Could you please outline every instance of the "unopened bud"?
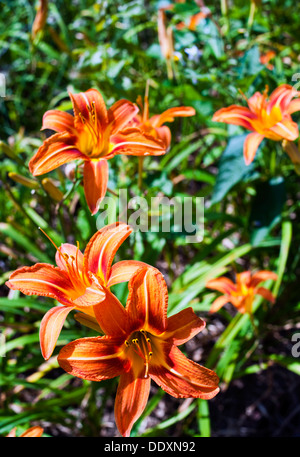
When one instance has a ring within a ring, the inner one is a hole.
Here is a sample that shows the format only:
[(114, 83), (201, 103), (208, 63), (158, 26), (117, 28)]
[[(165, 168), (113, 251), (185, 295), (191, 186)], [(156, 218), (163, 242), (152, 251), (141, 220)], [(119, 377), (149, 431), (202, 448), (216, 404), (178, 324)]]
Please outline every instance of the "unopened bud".
[(32, 179), (30, 179), (24, 176), (14, 172), (9, 172), (8, 174), (9, 178), (10, 178), (16, 182), (21, 184), (31, 189), (35, 189), (39, 188), (39, 183), (36, 181)]
[(42, 180), (42, 184), (45, 190), (52, 199), (58, 202), (59, 202), (63, 199), (64, 195), (59, 188), (55, 185), (54, 181), (49, 178), (45, 178)]
[(31, 33), (33, 40), (37, 35), (44, 27), (46, 23), (48, 11), (48, 0), (40, 0), (36, 16), (33, 24)]
[(2, 141), (0, 141), (0, 150), (8, 157), (12, 159), (15, 159), (16, 157), (16, 155), (12, 148)]
[(287, 140), (283, 140), (282, 145), (284, 150), (289, 156), (291, 160), (295, 167), (295, 170), (297, 174), (300, 174), (300, 152), (298, 148), (295, 143), (292, 142)]

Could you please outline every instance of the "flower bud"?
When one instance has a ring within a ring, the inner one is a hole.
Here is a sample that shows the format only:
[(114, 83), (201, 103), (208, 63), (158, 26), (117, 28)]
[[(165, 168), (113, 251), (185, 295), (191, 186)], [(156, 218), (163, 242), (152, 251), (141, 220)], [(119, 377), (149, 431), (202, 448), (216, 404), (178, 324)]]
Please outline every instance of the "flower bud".
[(35, 189), (39, 188), (39, 183), (36, 181), (32, 179), (30, 179), (24, 176), (14, 172), (9, 172), (8, 174), (9, 178), (10, 178), (16, 182), (21, 184), (31, 189)]
[(32, 30), (31, 34), (33, 39), (35, 39), (37, 35), (44, 27), (46, 23), (48, 11), (48, 0), (40, 0), (36, 16), (35, 17), (34, 22), (32, 26)]
[(45, 190), (52, 199), (58, 202), (59, 202), (63, 199), (64, 195), (59, 188), (55, 185), (54, 181), (49, 178), (45, 178), (42, 180), (42, 184)]

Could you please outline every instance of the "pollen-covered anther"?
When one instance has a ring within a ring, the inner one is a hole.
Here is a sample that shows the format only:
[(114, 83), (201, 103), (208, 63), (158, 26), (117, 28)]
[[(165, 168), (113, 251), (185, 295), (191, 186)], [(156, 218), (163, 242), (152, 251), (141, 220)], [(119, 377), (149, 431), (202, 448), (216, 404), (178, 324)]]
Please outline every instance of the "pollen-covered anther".
[(92, 101), (91, 113), (94, 124), (96, 121), (96, 114), (95, 101)]

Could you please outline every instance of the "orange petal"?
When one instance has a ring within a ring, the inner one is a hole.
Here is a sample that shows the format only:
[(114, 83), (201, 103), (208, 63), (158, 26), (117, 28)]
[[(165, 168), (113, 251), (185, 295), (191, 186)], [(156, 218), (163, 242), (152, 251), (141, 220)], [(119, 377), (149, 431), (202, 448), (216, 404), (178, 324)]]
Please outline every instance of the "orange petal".
[(238, 125), (253, 131), (253, 128), (251, 124), (251, 120), (257, 118), (248, 108), (236, 105), (231, 105), (231, 106), (218, 110), (213, 116), (212, 120), (216, 122), (223, 122), (229, 124)]
[(106, 285), (109, 278), (111, 265), (114, 257), (117, 251), (120, 246), (130, 234), (132, 232), (132, 228), (126, 224), (121, 222), (117, 222), (106, 226), (98, 231), (90, 240), (87, 245), (84, 254), (84, 261), (86, 270), (100, 277)]
[(120, 348), (123, 343), (123, 339), (105, 336), (103, 337), (94, 337), (78, 339), (68, 344), (62, 348), (58, 356), (58, 363), (68, 373), (83, 379), (94, 381), (99, 381), (113, 378), (120, 375), (124, 369), (124, 362), (122, 359), (122, 352)]
[(5, 436), (8, 437), (16, 437), (16, 432), (17, 428), (15, 426), (14, 428), (10, 430), (10, 432)]
[(288, 114), (292, 114), (298, 111), (300, 111), (300, 99), (298, 98), (299, 99), (295, 99), (290, 102), (286, 110), (287, 115)]
[[(174, 346), (166, 351), (164, 363), (161, 365), (150, 364), (149, 369), (149, 375), (161, 388), (169, 394), (177, 398), (187, 398), (191, 397), (195, 398), (210, 399), (214, 397), (219, 391), (218, 383), (219, 379), (215, 372), (200, 365), (188, 359), (177, 347)], [(165, 345), (166, 350), (169, 345)]]
[(40, 329), (40, 341), (41, 351), (44, 358), (48, 360), (52, 354), (64, 323), (66, 318), (70, 311), (74, 309), (73, 307), (60, 306), (56, 306), (48, 311), (43, 318), (41, 322)]
[(54, 298), (66, 306), (73, 306), (72, 299), (77, 295), (67, 273), (60, 269), (47, 264), (38, 263), (30, 267), (23, 267), (12, 273), (7, 283), (7, 286), (14, 290), (19, 290), (26, 295), (33, 295), (46, 296)]
[(157, 137), (163, 143), (167, 151), (169, 149), (171, 142), (171, 133), (170, 129), (166, 126), (155, 128)]
[(129, 101), (124, 99), (122, 99), (115, 103), (108, 111), (108, 116), (109, 122), (112, 126), (111, 134), (115, 134), (120, 130), (126, 127), (126, 126), (134, 117), (138, 113), (139, 109), (136, 105)]
[(228, 294), (230, 295), (232, 291), (236, 291), (236, 286), (233, 282), (233, 281), (226, 277), (223, 276), (218, 278), (210, 280), (206, 283), (206, 287), (211, 289), (216, 290), (222, 293)]
[(250, 287), (251, 279), (251, 272), (249, 271), (244, 271), (240, 273), (237, 273), (236, 276), (236, 282), (238, 286), (241, 285), (245, 285), (246, 287)]
[(139, 128), (132, 127), (128, 127), (112, 137), (111, 140), (114, 144), (112, 152), (114, 154), (120, 154), (140, 156), (153, 155), (161, 155), (166, 152), (166, 148), (163, 142), (157, 139), (152, 136), (142, 132)]
[(276, 122), (278, 123), (269, 129), (270, 131), (275, 133), (278, 137), (278, 139), (285, 139), (291, 141), (293, 141), (298, 138), (299, 134), (298, 125), (290, 119), (284, 119), (280, 122)]
[(283, 113), (287, 110), (290, 103), (293, 97), (299, 94), (292, 86), (285, 84), (284, 84), (278, 87), (274, 90), (270, 96), (268, 106), (268, 112), (272, 112), (271, 111), (275, 105), (278, 106)]
[(94, 89), (89, 89), (88, 91), (75, 94), (69, 93), (71, 99), (73, 104), (73, 108), (75, 117), (75, 124), (82, 125), (82, 118), (89, 120), (94, 109), (98, 121), (104, 129), (108, 121), (108, 116), (106, 106), (102, 96), (98, 90)]
[(118, 429), (122, 436), (129, 437), (134, 422), (140, 417), (146, 406), (148, 400), (150, 389), (150, 378), (145, 378), (141, 376), (136, 377), (131, 369), (130, 371), (121, 375), (115, 401), (115, 418)]
[(257, 149), (264, 138), (264, 135), (255, 132), (248, 134), (244, 142), (244, 147), (243, 149), (244, 157), (246, 165), (249, 165), (254, 159)]
[(156, 269), (152, 267), (141, 267), (134, 275), (131, 279), (128, 285), (129, 291), (126, 308), (131, 322), (132, 329), (138, 327), (157, 335), (163, 333), (167, 328), (167, 317), (168, 295), (167, 286), (161, 273)]
[(255, 294), (261, 295), (262, 297), (268, 301), (269, 301), (273, 304), (274, 304), (276, 300), (275, 296), (271, 293), (271, 291), (263, 287), (260, 287), (255, 290)]
[(76, 137), (72, 136), (67, 133), (57, 133), (48, 138), (38, 150), (36, 154), (31, 159), (29, 162), (29, 171), (35, 176), (50, 172), (62, 165), (76, 159), (86, 159), (86, 156), (81, 153), (76, 147)]
[(106, 287), (110, 287), (116, 284), (123, 282), (129, 281), (133, 275), (137, 270), (143, 266), (147, 266), (147, 264), (143, 262), (139, 261), (131, 260), (127, 260), (123, 261), (120, 261), (113, 265), (110, 271), (109, 279)]
[(44, 431), (45, 430), (41, 427), (39, 426), (35, 426), (28, 429), (19, 436), (22, 437), (41, 437)]
[(56, 256), (56, 262), (59, 268), (66, 271), (73, 285), (74, 291), (76, 291), (76, 296), (75, 293), (72, 300), (77, 309), (81, 308), (88, 312), (85, 308), (95, 305), (105, 299), (105, 292), (101, 284), (98, 283), (97, 278), (95, 282), (93, 282), (93, 278), (89, 278), (84, 268), (84, 257), (79, 248), (65, 242), (57, 251)]
[(103, 332), (107, 335), (114, 336), (121, 336), (121, 335), (125, 338), (129, 330), (128, 325), (128, 318), (127, 313), (125, 309), (116, 296), (109, 291), (109, 289), (106, 289), (106, 295), (104, 300), (100, 303), (96, 305), (93, 309), (98, 323)]
[(191, 307), (189, 307), (168, 318), (167, 329), (165, 333), (160, 337), (164, 340), (171, 340), (174, 345), (178, 346), (188, 341), (201, 331), (205, 326), (205, 322), (196, 315)]
[(84, 167), (84, 190), (87, 203), (92, 215), (96, 214), (99, 208), (101, 202), (105, 196), (107, 190), (108, 176), (108, 161), (105, 159), (101, 159), (99, 160), (90, 160), (85, 162)]
[(77, 296), (73, 298), (73, 304), (75, 304), (77, 309), (84, 309), (88, 307), (97, 305), (97, 304), (102, 302), (106, 298), (105, 289), (99, 284), (93, 283), (87, 287), (83, 287), (81, 284), (81, 295), (79, 295), (79, 290), (80, 284), (77, 288)]
[(66, 112), (58, 110), (49, 110), (44, 114), (43, 119), (42, 129), (48, 129), (53, 130), (57, 132), (72, 131), (74, 124), (74, 117), (70, 114)]
[(207, 13), (202, 11), (194, 15), (190, 18), (190, 22), (188, 28), (190, 29), (188, 30), (195, 31), (197, 27), (197, 26), (203, 19), (207, 17)]
[(181, 106), (182, 107), (178, 107), (170, 108), (165, 111), (159, 115), (154, 116), (150, 118), (149, 122), (154, 126), (152, 127), (160, 127), (167, 122), (173, 122), (176, 117), (186, 117), (193, 116), (197, 113), (193, 107)]
[(277, 275), (276, 273), (266, 270), (262, 270), (258, 271), (252, 275), (250, 287), (256, 287), (259, 283), (268, 280), (272, 280), (276, 281), (278, 276)]
[(216, 312), (227, 303), (231, 301), (231, 299), (230, 295), (223, 295), (214, 300), (214, 301), (212, 304), (209, 312), (212, 313)]
[(267, 105), (266, 100), (266, 96), (262, 94), (259, 92), (255, 92), (248, 100), (247, 102), (249, 107), (252, 112), (259, 116), (262, 110), (262, 109), (266, 109)]
[(232, 302), (236, 307), (240, 313), (244, 314), (245, 313), (249, 313), (249, 315), (252, 311), (252, 306), (254, 299), (254, 294), (250, 294), (252, 295), (245, 296), (244, 298), (239, 297), (237, 300), (236, 304), (235, 304)]

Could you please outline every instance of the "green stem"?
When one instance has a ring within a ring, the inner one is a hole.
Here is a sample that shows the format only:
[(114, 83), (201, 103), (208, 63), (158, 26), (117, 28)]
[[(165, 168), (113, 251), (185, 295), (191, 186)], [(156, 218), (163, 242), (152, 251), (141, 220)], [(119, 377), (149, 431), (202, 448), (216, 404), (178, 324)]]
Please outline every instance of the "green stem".
[(254, 0), (251, 0), (249, 15), (248, 20), (247, 29), (248, 27), (248, 32), (250, 32), (253, 25), (256, 8), (256, 5)]
[(224, 21), (224, 25), (222, 28), (223, 34), (226, 36), (229, 30), (229, 26), (228, 11), (228, 0), (221, 0), (221, 11)]
[(143, 171), (144, 157), (142, 156), (139, 157), (138, 168), (138, 186), (141, 191), (142, 189), (143, 176)]

